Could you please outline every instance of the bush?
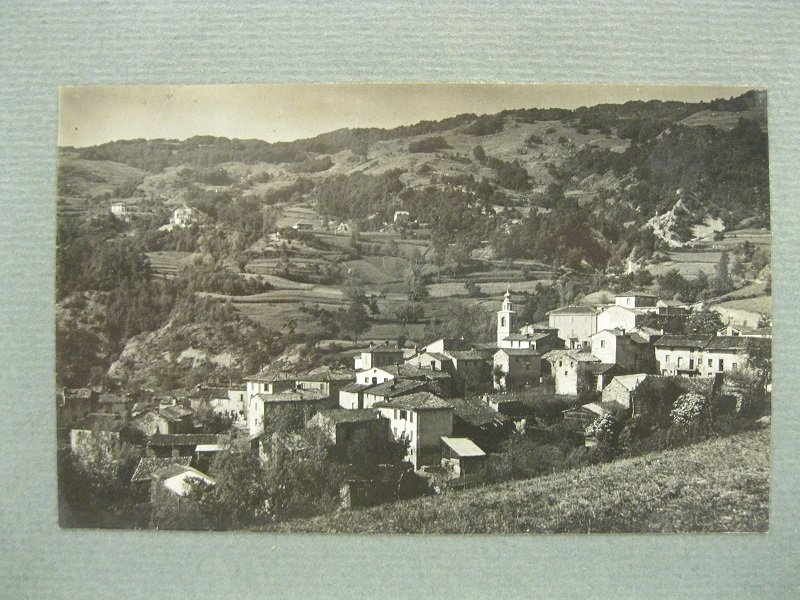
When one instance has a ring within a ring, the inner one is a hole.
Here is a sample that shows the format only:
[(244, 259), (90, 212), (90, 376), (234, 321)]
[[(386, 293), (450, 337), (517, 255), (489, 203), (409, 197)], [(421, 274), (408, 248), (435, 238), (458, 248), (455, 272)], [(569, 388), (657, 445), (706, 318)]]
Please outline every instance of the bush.
[(440, 136), (433, 136), (435, 137), (425, 138), (415, 142), (411, 142), (408, 147), (408, 151), (412, 153), (430, 153), (442, 149), (449, 149), (452, 147)]
[(688, 426), (695, 424), (701, 424), (709, 420), (710, 414), (710, 400), (704, 395), (692, 392), (680, 395), (677, 399), (670, 414), (671, 418), (676, 425)]

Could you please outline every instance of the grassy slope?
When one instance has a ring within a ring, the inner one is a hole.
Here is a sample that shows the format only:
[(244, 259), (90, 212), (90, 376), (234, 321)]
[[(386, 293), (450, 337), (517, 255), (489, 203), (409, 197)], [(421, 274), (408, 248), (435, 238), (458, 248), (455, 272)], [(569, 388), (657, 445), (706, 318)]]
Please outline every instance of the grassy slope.
[(710, 441), (684, 448), (556, 474), (532, 480), (514, 482), (459, 492), (443, 497), (432, 497), (385, 505), (360, 511), (340, 512), (331, 516), (283, 523), (279, 529), (283, 531), (337, 532), (490, 533), (643, 532), (677, 532), (766, 531), (768, 527), (769, 475), (769, 430), (762, 430)]

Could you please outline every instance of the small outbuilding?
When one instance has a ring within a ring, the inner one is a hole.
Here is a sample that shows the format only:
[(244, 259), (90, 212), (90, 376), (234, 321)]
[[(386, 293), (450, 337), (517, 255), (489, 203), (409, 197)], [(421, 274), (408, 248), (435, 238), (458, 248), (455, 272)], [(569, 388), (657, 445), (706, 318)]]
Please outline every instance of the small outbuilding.
[(476, 444), (470, 438), (458, 438), (443, 436), (441, 438), (442, 456), (441, 463), (443, 468), (451, 468), (455, 476), (460, 477), (466, 476), (470, 472), (474, 466), (478, 464), (486, 458), (486, 453)]

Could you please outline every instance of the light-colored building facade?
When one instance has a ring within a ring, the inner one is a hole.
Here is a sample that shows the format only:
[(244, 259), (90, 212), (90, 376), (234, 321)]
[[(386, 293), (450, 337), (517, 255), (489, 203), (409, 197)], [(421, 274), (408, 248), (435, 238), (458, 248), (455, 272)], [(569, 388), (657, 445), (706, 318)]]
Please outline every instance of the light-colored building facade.
[(679, 375), (692, 377), (700, 374), (703, 357), (703, 350), (713, 336), (709, 335), (668, 335), (663, 336), (654, 342), (656, 367), (659, 374), (664, 375)]
[(407, 459), (417, 469), (424, 465), (440, 464), (441, 458), (440, 437), (451, 435), (453, 426), (453, 408), (446, 401), (428, 392), (420, 392), (376, 404), (374, 408), (378, 409), (383, 417), (389, 419), (392, 436), (396, 440), (409, 440)]
[(549, 327), (558, 330), (558, 337), (564, 341), (566, 348), (571, 349), (588, 348), (591, 336), (598, 331), (597, 319), (598, 313), (596, 309), (586, 306), (567, 306), (548, 312), (548, 319)]
[(551, 371), (554, 381), (556, 395), (577, 395), (580, 383), (589, 373), (589, 364), (602, 364), (600, 360), (590, 353), (577, 350), (552, 350), (542, 357), (551, 364)]

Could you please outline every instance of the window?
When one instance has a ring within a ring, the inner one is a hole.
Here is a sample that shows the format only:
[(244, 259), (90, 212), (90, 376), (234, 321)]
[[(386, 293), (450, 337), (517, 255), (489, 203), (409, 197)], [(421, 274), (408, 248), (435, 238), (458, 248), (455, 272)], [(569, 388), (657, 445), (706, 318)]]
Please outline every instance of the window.
[(737, 371), (737, 363), (732, 363), (731, 367), (732, 371)]
[(723, 371), (724, 369), (724, 361), (723, 359), (719, 359), (718, 365), (718, 369), (719, 371)]
[(681, 368), (683, 359), (682, 357), (678, 357), (677, 360), (677, 367), (680, 368)]
[(564, 372), (564, 376), (567, 377), (568, 375), (568, 371), (565, 370)]
[(600, 348), (605, 348), (605, 340), (601, 340), (600, 343)]
[(707, 361), (707, 366), (710, 368), (714, 367), (713, 366), (713, 359), (710, 359), (710, 357)]
[(406, 420), (407, 418), (407, 411), (405, 410), (400, 410), (400, 419), (402, 420)]
[(501, 317), (501, 327), (505, 327), (506, 325), (506, 317)]
[(409, 420), (412, 424), (414, 421), (414, 414), (415, 413), (411, 412), (409, 414)]
[(670, 357), (671, 359), (670, 355), (665, 355), (665, 362), (668, 363), (670, 362)]

